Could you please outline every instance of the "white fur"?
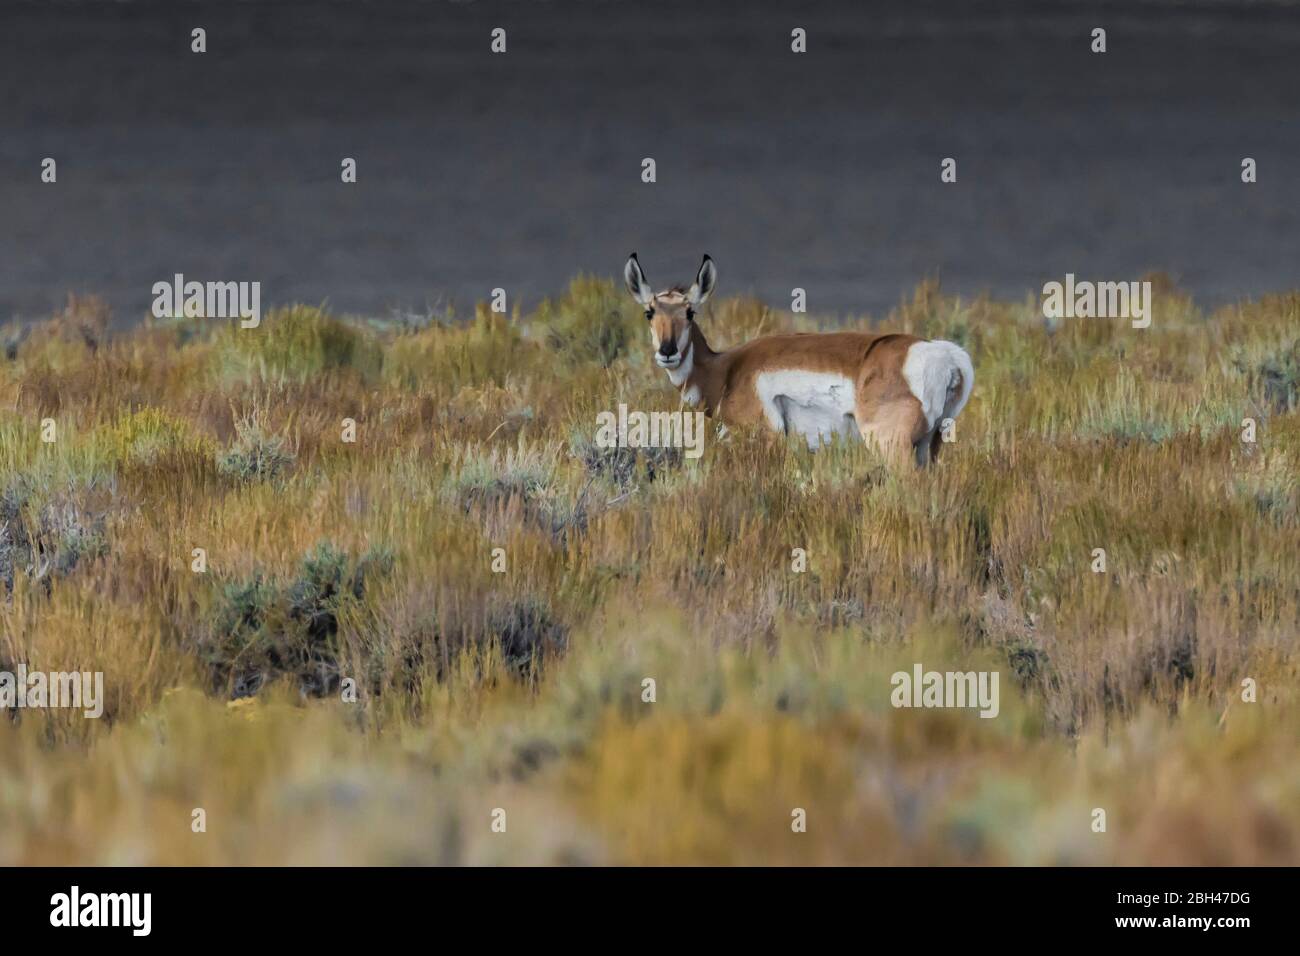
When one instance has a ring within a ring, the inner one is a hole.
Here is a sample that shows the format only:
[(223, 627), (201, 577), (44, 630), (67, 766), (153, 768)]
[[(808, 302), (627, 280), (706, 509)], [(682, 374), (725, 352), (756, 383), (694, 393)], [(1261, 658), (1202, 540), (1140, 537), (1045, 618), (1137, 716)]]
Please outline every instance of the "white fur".
[(915, 342), (908, 350), (902, 373), (910, 389), (920, 403), (929, 428), (934, 429), (944, 418), (956, 418), (967, 402), (973, 387), (974, 375), (973, 366), (969, 355), (953, 342), (941, 341)]
[(774, 430), (801, 434), (813, 449), (838, 434), (848, 438), (860, 438), (854, 417), (855, 403), (854, 386), (850, 379), (840, 374), (789, 369), (760, 373), (756, 378), (756, 390), (769, 423)]
[(674, 367), (664, 367), (673, 386), (680, 388), (688, 379), (693, 369), (693, 349), (689, 339), (684, 352), (679, 350), (680, 362)]
[(683, 400), (689, 405), (694, 406), (698, 406), (702, 399), (701, 391), (698, 385), (692, 385), (683, 392)]

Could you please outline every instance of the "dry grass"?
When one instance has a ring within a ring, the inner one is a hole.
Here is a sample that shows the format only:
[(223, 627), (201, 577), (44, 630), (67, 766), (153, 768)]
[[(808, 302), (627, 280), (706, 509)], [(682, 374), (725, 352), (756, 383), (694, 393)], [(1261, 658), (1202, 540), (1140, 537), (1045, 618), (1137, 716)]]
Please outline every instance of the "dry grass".
[[(0, 863), (1300, 863), (1300, 728), (1296, 644), (1300, 612), (1300, 293), (1204, 315), (1166, 283), (1147, 331), (1095, 319), (1046, 324), (1032, 303), (958, 302), (925, 285), (885, 325), (962, 342), (974, 356), (978, 387), (940, 466), (924, 474), (890, 475), (861, 447), (809, 452), (744, 430), (707, 443), (702, 459), (592, 448), (598, 410), (676, 408), (675, 395), (651, 363), (641, 313), (610, 284), (586, 278), (532, 315), (406, 328), (350, 323), (299, 305), (269, 314), (257, 330), (192, 321), (157, 324), (105, 341), (101, 306), (82, 299), (44, 327), (6, 334), (0, 385), (0, 667), (105, 672), (105, 717), (25, 709), (0, 722)], [(889, 674), (919, 661), (928, 668), (1001, 671), (1001, 716), (985, 721), (968, 711), (892, 709)], [(701, 318), (716, 347), (809, 321), (730, 299)], [(807, 549), (808, 573), (790, 571), (794, 547)], [(1091, 573), (1093, 548), (1106, 549), (1108, 573)], [(193, 808), (207, 811), (207, 833), (190, 832)], [(791, 832), (793, 808), (808, 811), (807, 833)], [(1245, 417), (1258, 421), (1258, 443), (1241, 442)], [(1107, 833), (1092, 832), (1092, 808), (1107, 810)], [(1245, 677), (1258, 682), (1258, 702), (1240, 700)], [(56, 420), (57, 441), (41, 442), (41, 419)], [(493, 809), (507, 811), (507, 833), (491, 832)], [(357, 703), (341, 700), (343, 678), (358, 682)], [(207, 572), (192, 572), (193, 548), (206, 550)], [(492, 572), (493, 548), (505, 549), (505, 573)], [(643, 679), (656, 681), (656, 702), (642, 702)]]

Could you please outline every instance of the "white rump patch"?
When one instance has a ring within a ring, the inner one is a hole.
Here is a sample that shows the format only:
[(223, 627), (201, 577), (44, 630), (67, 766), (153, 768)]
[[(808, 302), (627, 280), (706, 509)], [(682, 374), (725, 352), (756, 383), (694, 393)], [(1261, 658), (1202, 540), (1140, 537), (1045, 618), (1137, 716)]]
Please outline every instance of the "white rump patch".
[(854, 384), (850, 379), (837, 373), (792, 370), (761, 372), (756, 378), (756, 390), (769, 423), (775, 430), (804, 436), (811, 448), (827, 443), (836, 435), (851, 439), (861, 439), (854, 416), (855, 404)]
[(955, 343), (939, 340), (913, 343), (908, 350), (902, 373), (910, 389), (920, 403), (929, 428), (933, 429), (945, 418), (955, 418), (965, 406), (973, 388), (974, 372), (969, 355)]

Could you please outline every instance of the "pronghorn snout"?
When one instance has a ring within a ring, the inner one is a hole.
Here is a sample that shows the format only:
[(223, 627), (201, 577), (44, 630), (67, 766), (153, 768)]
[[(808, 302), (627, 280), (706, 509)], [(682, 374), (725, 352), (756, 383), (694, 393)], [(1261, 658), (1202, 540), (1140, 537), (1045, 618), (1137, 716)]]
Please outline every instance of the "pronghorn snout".
[(658, 367), (671, 371), (677, 369), (682, 363), (684, 355), (678, 348), (675, 342), (666, 340), (655, 353), (655, 362)]

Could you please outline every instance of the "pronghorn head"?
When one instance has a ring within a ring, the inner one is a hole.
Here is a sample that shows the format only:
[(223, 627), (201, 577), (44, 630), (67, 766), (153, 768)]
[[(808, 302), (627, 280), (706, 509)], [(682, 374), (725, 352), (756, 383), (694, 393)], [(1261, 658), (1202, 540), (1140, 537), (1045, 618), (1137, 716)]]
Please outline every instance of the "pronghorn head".
[(654, 294), (634, 252), (626, 263), (624, 277), (628, 288), (634, 299), (644, 307), (655, 352), (655, 361), (662, 369), (675, 370), (686, 360), (691, 347), (693, 323), (696, 311), (708, 299), (716, 285), (717, 271), (710, 257), (705, 255), (694, 282), (689, 288), (677, 287)]

